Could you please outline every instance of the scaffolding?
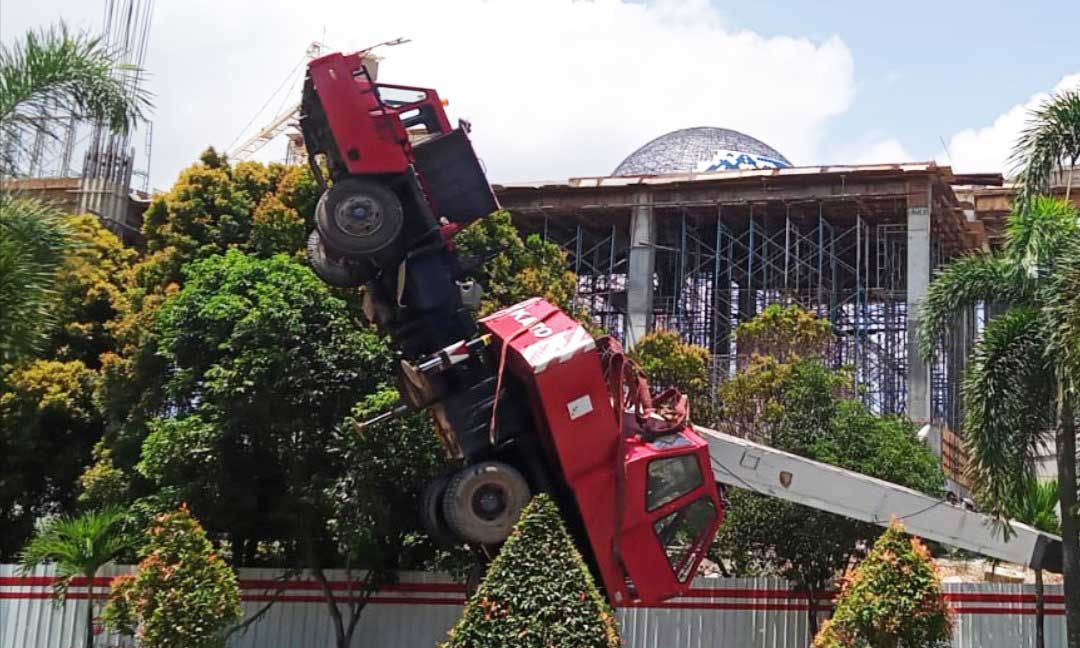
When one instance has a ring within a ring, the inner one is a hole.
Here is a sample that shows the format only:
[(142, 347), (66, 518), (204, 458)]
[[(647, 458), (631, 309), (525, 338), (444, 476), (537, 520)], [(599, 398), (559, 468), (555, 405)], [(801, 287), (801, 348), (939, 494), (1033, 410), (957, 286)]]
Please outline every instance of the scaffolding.
[[(828, 359), (832, 366), (851, 368), (859, 394), (874, 411), (885, 414), (905, 412), (907, 379), (906, 224), (903, 202), (892, 204), (892, 210), (864, 215), (857, 204), (838, 209), (822, 200), (797, 203), (770, 204), (656, 205), (655, 272), (653, 286), (652, 328), (677, 330), (686, 341), (708, 348), (713, 357), (713, 380), (718, 383), (735, 373), (740, 353), (733, 334), (738, 323), (749, 320), (770, 304), (797, 305), (829, 320), (838, 339)], [(593, 226), (581, 215), (571, 218), (544, 217), (542, 235), (566, 250), (570, 266), (578, 275), (577, 305), (589, 310), (602, 326), (616, 336), (625, 338), (628, 232), (617, 224)]]

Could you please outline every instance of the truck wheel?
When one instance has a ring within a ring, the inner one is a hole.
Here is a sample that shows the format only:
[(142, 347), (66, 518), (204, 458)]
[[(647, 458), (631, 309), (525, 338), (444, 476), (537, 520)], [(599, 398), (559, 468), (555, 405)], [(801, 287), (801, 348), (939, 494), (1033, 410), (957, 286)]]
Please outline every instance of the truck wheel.
[(403, 224), (403, 210), (400, 200), (389, 188), (375, 181), (354, 177), (347, 177), (335, 182), (328, 191), (324, 192), (316, 208), (316, 224), (322, 240), (331, 251), (346, 256), (371, 257), (389, 248), (399, 237)]
[(358, 272), (340, 260), (334, 259), (327, 256), (326, 251), (317, 230), (312, 230), (307, 242), (307, 252), (310, 265), (317, 276), (327, 284), (335, 287), (346, 288), (355, 287), (363, 284), (363, 279)]
[(422, 526), (436, 545), (445, 548), (453, 547), (459, 544), (458, 540), (444, 518), (442, 510), (443, 498), (452, 474), (445, 474), (429, 481), (422, 492), (420, 502), (420, 512)]
[(456, 473), (451, 479), (443, 499), (443, 513), (451, 529), (466, 542), (492, 545), (499, 544), (507, 538), (531, 496), (529, 486), (520, 472), (511, 466), (501, 462), (489, 461), (470, 466)]

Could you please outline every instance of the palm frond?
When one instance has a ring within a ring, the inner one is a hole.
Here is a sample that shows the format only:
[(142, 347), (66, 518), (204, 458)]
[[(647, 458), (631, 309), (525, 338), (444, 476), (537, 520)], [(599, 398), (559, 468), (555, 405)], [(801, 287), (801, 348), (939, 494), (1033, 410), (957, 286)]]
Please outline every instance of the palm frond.
[(1052, 480), (1040, 482), (1034, 479), (1030, 479), (1020, 482), (1010, 496), (1005, 507), (1008, 514), (1012, 519), (1048, 533), (1060, 534), (1060, 524), (1057, 514), (1057, 506), (1059, 502), (1058, 484), (1056, 480)]
[(919, 350), (925, 358), (933, 357), (937, 338), (950, 327), (953, 320), (967, 309), (981, 303), (997, 302), (1007, 304), (1024, 304), (1029, 296), (1026, 285), (1018, 279), (1009, 260), (1000, 254), (974, 254), (961, 257), (936, 274), (920, 307), (918, 321)]
[(133, 67), (118, 64), (116, 53), (108, 50), (100, 39), (84, 33), (73, 34), (62, 22), (56, 26), (27, 33), (23, 40), (9, 47), (0, 45), (0, 153), (0, 172), (15, 174), (14, 156), (20, 143), (32, 139), (28, 136), (40, 130), (46, 133), (56, 117), (70, 116), (102, 122), (115, 132), (126, 132), (143, 117), (150, 105), (148, 92), (139, 88), (135, 80), (141, 71)]
[(128, 514), (123, 509), (112, 507), (72, 517), (62, 517), (47, 521), (24, 548), (20, 556), (20, 569), (25, 573), (40, 565), (49, 563), (54, 565), (57, 578), (56, 597), (62, 600), (72, 579), (77, 576), (92, 577), (100, 568), (133, 544), (134, 539), (122, 528)]
[(1027, 211), (1036, 195), (1049, 193), (1051, 180), (1055, 171), (1067, 163), (1073, 167), (1080, 158), (1080, 90), (1068, 90), (1051, 96), (1030, 112), (1027, 123), (1016, 141), (1010, 160), (1019, 183), (1019, 189), (1016, 196), (1018, 211)]
[(1060, 378), (1075, 388), (1080, 388), (1080, 235), (1065, 248), (1058, 260), (1049, 288), (1046, 309), (1048, 322), (1049, 340), (1047, 350), (1048, 358), (1053, 359), (1058, 369)]
[(0, 193), (0, 364), (12, 363), (39, 352), (47, 341), (55, 320), (54, 302), (57, 272), (73, 245), (71, 233), (64, 213), (57, 208), (37, 200)]
[(1013, 260), (1023, 275), (1023, 280), (1034, 285), (1043, 285), (1051, 274), (1058, 258), (1065, 249), (1080, 236), (1080, 217), (1074, 205), (1061, 199), (1040, 195), (1031, 199), (1028, 209), (1023, 211), (1015, 210), (1009, 217), (1006, 227), (1006, 255)]
[(1017, 483), (1034, 478), (1034, 467), (1044, 442), (1053, 425), (1051, 404), (1055, 393), (1053, 371), (1043, 352), (1046, 344), (1045, 322), (1037, 308), (1015, 307), (996, 318), (987, 325), (983, 337), (976, 345), (963, 387), (966, 411), (964, 428), (969, 459), (968, 471), (975, 488), (977, 498), (990, 511), (1004, 517), (1009, 516), (1005, 506)]

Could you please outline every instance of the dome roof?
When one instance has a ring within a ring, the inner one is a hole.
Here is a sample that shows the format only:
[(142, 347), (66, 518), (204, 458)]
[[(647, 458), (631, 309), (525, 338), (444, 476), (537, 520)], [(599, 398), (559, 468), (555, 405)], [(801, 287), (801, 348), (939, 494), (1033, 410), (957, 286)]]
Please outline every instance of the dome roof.
[(645, 175), (742, 169), (779, 168), (793, 166), (790, 162), (776, 150), (759, 140), (734, 130), (710, 127), (694, 127), (670, 132), (649, 142), (635, 151), (622, 161), (612, 174), (616, 176)]

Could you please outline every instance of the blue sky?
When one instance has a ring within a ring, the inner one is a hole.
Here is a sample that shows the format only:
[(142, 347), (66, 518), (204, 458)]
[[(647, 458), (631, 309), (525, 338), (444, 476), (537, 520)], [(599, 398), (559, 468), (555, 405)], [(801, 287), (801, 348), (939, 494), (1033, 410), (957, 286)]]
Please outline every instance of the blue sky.
[[(436, 88), (450, 100), (450, 115), (472, 121), (474, 142), (494, 182), (561, 180), (574, 176), (606, 175), (635, 147), (676, 128), (705, 125), (734, 128), (764, 140), (799, 165), (939, 160), (946, 163), (940, 140), (946, 141), (955, 167), (963, 172), (1004, 171), (1008, 149), (1029, 108), (1054, 88), (1080, 87), (1080, 2), (849, 2), (673, 0), (418, 0), (388, 3), (383, 0), (159, 0), (156, 4), (148, 58), (149, 86), (155, 95), (152, 187), (164, 188), (210, 144), (222, 150), (269, 123), (277, 111), (299, 100), (300, 67), (308, 44), (319, 39), (332, 49), (353, 50), (401, 35), (412, 39), (407, 45), (381, 50), (380, 80)], [(103, 0), (0, 0), (0, 40), (6, 43), (29, 28), (64, 18), (77, 28), (97, 29)], [(284, 141), (266, 146), (255, 159), (283, 158)]]
[(733, 26), (767, 35), (805, 34), (819, 40), (837, 34), (851, 50), (855, 61), (856, 99), (848, 113), (830, 125), (830, 136), (842, 141), (876, 129), (897, 137), (916, 157), (931, 158), (941, 149), (940, 140), (960, 130), (991, 123), (997, 116), (1036, 93), (1048, 91), (1067, 74), (1080, 72), (1080, 1), (1005, 2), (996, 0), (958, 2), (913, 0), (902, 2), (791, 2), (760, 0), (752, 2), (713, 2)]

